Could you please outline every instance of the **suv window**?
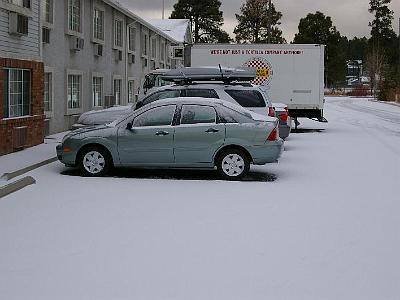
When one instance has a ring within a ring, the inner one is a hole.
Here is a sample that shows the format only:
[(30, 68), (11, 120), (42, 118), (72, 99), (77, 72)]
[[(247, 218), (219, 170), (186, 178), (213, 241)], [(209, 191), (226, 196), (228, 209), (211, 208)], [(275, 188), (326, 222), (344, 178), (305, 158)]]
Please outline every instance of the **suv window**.
[(229, 95), (239, 104), (243, 107), (266, 107), (266, 105), (264, 99), (262, 95), (259, 91), (255, 90), (238, 90), (226, 89), (225, 92)]
[(180, 95), (180, 90), (163, 90), (150, 95), (141, 101), (142, 102), (140, 106), (143, 106), (158, 100), (169, 98), (179, 97)]
[(218, 95), (215, 90), (211, 89), (186, 89), (186, 97), (193, 97), (212, 98), (219, 98)]
[(216, 113), (214, 108), (209, 106), (191, 105), (183, 105), (182, 107), (181, 118), (181, 124), (189, 124), (210, 123), (216, 123)]
[(135, 118), (133, 122), (133, 127), (137, 127), (158, 126), (167, 126), (172, 124), (172, 122), (176, 107), (176, 105), (168, 105), (154, 108), (146, 111)]

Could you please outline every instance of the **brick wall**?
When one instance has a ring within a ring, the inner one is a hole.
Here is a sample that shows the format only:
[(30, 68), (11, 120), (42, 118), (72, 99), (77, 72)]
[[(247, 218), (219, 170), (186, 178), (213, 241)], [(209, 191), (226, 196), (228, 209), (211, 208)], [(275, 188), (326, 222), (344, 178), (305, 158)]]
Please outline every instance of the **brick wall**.
[[(43, 143), (44, 137), (44, 118), (45, 118), (43, 106), (44, 67), (42, 62), (28, 61), (4, 58), (0, 58), (0, 155), (6, 154), (19, 149), (14, 148), (14, 131), (16, 127), (22, 127), (26, 126), (28, 129), (26, 146), (29, 147)], [(16, 68), (31, 69), (31, 99), (30, 116), (19, 118), (4, 119), (4, 76), (3, 68)]]

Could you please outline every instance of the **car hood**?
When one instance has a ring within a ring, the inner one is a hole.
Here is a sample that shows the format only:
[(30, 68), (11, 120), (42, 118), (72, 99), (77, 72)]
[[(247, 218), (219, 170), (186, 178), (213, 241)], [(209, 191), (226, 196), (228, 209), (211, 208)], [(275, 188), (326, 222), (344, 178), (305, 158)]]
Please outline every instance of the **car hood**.
[(132, 108), (131, 104), (128, 106), (119, 106), (113, 107), (106, 109), (89, 111), (84, 113), (79, 117), (78, 122), (79, 124), (86, 125), (98, 125), (110, 123), (122, 116), (130, 112)]
[(95, 131), (98, 131), (110, 128), (110, 126), (106, 125), (96, 125), (92, 126), (89, 126), (74, 130), (70, 132), (66, 135), (64, 136), (63, 141), (64, 141), (69, 138), (74, 136), (84, 134)]

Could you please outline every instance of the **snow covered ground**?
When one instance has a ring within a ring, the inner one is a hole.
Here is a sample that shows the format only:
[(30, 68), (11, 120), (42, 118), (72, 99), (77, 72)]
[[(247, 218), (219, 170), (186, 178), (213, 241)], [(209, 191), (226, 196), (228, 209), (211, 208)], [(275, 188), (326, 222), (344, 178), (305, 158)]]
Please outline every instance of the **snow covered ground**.
[(400, 188), (400, 107), (360, 99), (327, 97), (325, 115), (330, 123), (324, 124), (301, 119), (303, 133), (292, 133), (285, 144), (285, 151), (279, 163), (253, 168), (248, 181), (236, 183), (208, 179), (216, 177), (213, 172), (153, 171), (121, 170), (106, 178), (82, 178), (57, 162), (30, 172), (38, 183), (0, 200), (0, 299), (58, 299), (228, 299), (400, 299)]

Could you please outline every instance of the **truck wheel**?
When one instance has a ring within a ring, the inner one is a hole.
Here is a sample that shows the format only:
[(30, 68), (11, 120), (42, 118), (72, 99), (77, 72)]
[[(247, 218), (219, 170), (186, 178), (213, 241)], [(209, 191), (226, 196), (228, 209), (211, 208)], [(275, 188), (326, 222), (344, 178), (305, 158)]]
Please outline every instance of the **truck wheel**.
[(218, 158), (217, 163), (217, 167), (218, 171), (223, 178), (229, 180), (241, 180), (248, 172), (250, 167), (250, 163), (249, 159), (246, 154), (242, 151), (237, 149), (227, 149), (221, 153)]
[(104, 176), (109, 170), (111, 166), (111, 159), (109, 154), (104, 148), (96, 146), (89, 146), (82, 151), (79, 156), (79, 166), (82, 173), (85, 176), (93, 177), (94, 176)]

